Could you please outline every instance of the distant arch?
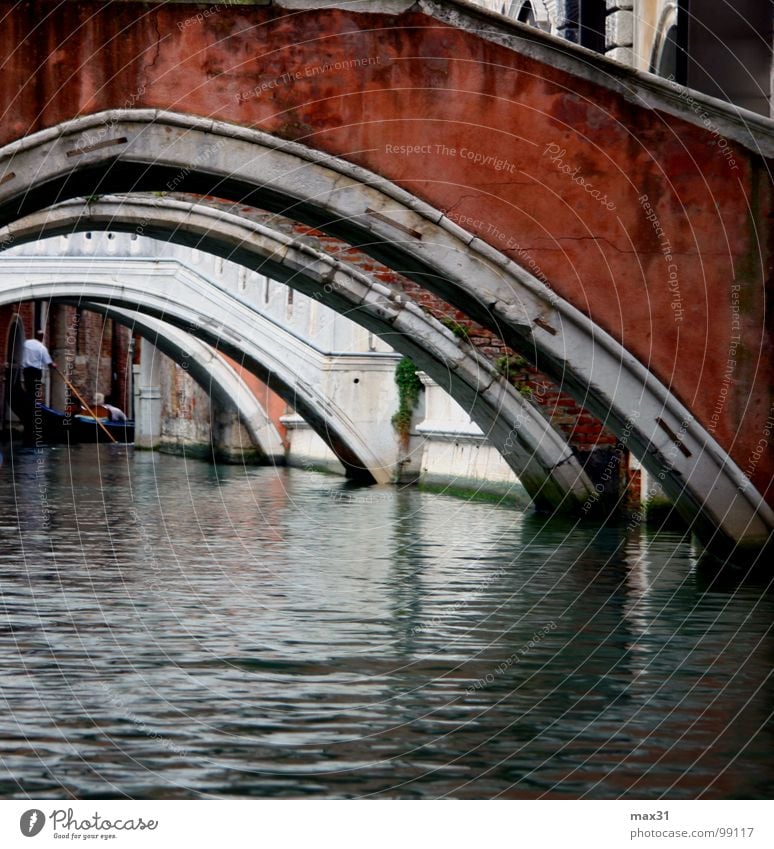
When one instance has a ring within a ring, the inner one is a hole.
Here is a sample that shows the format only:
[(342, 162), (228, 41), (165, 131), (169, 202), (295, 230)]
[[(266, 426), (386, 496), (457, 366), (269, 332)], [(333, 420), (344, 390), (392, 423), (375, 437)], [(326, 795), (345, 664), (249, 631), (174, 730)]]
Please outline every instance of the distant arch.
[(138, 310), (133, 311), (102, 302), (77, 300), (77, 304), (82, 308), (100, 313), (130, 328), (150, 342), (163, 353), (178, 364), (184, 363), (187, 373), (205, 392), (225, 409), (235, 411), (248, 433), (254, 445), (266, 462), (279, 465), (284, 464), (285, 456), (283, 443), (278, 431), (257, 398), (236, 371), (211, 347), (195, 337), (173, 326), (144, 314)]
[[(113, 307), (144, 312), (198, 338), (242, 363), (299, 412), (328, 445), (345, 467), (349, 476), (369, 482), (388, 483), (391, 479), (391, 470), (371, 449), (366, 438), (334, 401), (313, 388), (294, 372), (285, 352), (273, 350), (272, 341), (260, 346), (254, 339), (255, 314), (221, 293), (213, 292), (206, 283), (187, 270), (159, 271), (155, 278), (126, 276), (117, 283), (110, 274), (94, 275), (88, 283), (76, 274), (72, 280), (62, 280), (63, 275), (42, 271), (36, 282), (16, 271), (9, 274), (5, 263), (0, 266), (0, 274), (16, 279), (4, 281), (0, 289), (0, 306), (36, 299), (45, 300), (58, 299), (78, 303), (104, 303)], [(158, 284), (155, 291), (147, 285), (151, 278)]]

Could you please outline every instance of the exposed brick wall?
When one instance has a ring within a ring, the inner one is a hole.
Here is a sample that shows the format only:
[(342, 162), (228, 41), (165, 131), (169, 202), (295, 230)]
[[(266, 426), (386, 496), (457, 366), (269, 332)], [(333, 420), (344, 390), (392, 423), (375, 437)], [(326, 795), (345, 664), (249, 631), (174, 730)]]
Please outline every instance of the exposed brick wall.
[[(89, 403), (96, 392), (112, 396), (116, 405), (126, 409), (130, 408), (129, 389), (129, 353), (130, 331), (95, 313), (78, 310), (74, 307), (54, 304), (49, 308), (47, 325), (49, 350), (63, 372)], [(27, 339), (34, 335), (35, 306), (32, 301), (0, 308), (0, 342), (3, 346), (2, 356), (4, 366), (8, 361), (9, 333), (14, 316), (18, 314), (23, 322)], [(52, 392), (56, 394), (58, 377), (52, 379)]]
[(112, 368), (113, 374), (111, 391), (105, 394), (111, 396), (113, 404), (128, 413), (131, 409), (131, 366), (130, 347), (132, 340), (132, 334), (128, 328), (114, 323), (112, 338)]
[(49, 317), (49, 348), (63, 373), (88, 403), (92, 403), (95, 393), (111, 396), (115, 405), (127, 411), (131, 406), (128, 395), (129, 377), (129, 346), (131, 334), (128, 329), (96, 313), (65, 305), (52, 305)]
[[(79, 310), (71, 306), (52, 304), (48, 310), (47, 325), (47, 345), (60, 370), (75, 387), (87, 403), (91, 403), (96, 392), (112, 397), (115, 404), (128, 411), (131, 406), (128, 394), (130, 365), (128, 358), (131, 335), (129, 330), (93, 312)], [(35, 305), (32, 301), (0, 308), (0, 341), (3, 346), (3, 364), (8, 362), (9, 333), (14, 316), (18, 314), (24, 323), (26, 339), (34, 336)], [(51, 401), (54, 406), (62, 409), (69, 403), (77, 407), (78, 400), (56, 375), (51, 374)], [(6, 368), (4, 368), (0, 390), (5, 399)]]
[(511, 364), (507, 369), (507, 376), (511, 383), (542, 407), (547, 418), (565, 437), (580, 457), (597, 448), (612, 448), (619, 442), (614, 434), (604, 428), (600, 421), (559, 388), (553, 380), (528, 363), (521, 352), (516, 352), (505, 344), (499, 337), (418, 284), (382, 265), (357, 249), (319, 231), (297, 224), (293, 228), (297, 235), (313, 238), (322, 250), (339, 259), (359, 268), (387, 285), (403, 291), (421, 307), (443, 323), (457, 335), (465, 338), (485, 357), (505, 370), (504, 360), (510, 360)]
[[(492, 362), (516, 356), (516, 352), (505, 344), (499, 337), (415, 282), (383, 265), (355, 247), (323, 232), (275, 214), (266, 213), (251, 207), (232, 204), (207, 197), (206, 204), (226, 209), (250, 220), (259, 222), (292, 236), (298, 237), (336, 258), (356, 267), (385, 284), (404, 292), (420, 306), (459, 335), (464, 335), (477, 351)], [(596, 417), (576, 403), (572, 397), (562, 391), (552, 379), (525, 361), (518, 369), (510, 368), (507, 373), (511, 383), (533, 399), (544, 411), (547, 419), (563, 434), (583, 463), (591, 452), (600, 449), (610, 450), (618, 445), (618, 440)], [(200, 203), (203, 199), (194, 195), (177, 194), (180, 199)], [(525, 360), (524, 352), (519, 351), (521, 358)]]
[(168, 449), (196, 446), (200, 448), (210, 445), (212, 436), (210, 399), (207, 394), (190, 376), (187, 371), (157, 350), (156, 355), (162, 359), (159, 371), (161, 395), (161, 414), (162, 444)]

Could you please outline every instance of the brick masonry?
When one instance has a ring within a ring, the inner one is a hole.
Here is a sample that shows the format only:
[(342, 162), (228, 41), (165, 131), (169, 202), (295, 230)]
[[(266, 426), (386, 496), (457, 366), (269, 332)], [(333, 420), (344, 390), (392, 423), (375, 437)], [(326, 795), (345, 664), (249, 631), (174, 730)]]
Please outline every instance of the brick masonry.
[[(384, 266), (358, 250), (335, 238), (303, 225), (292, 224), (296, 235), (314, 239), (321, 249), (371, 275), (383, 283), (404, 292), (425, 310), (474, 347), (477, 351), (504, 371), (512, 384), (541, 407), (548, 421), (562, 433), (591, 475), (595, 476), (595, 463), (588, 463), (591, 453), (602, 449), (606, 454), (619, 445), (616, 436), (605, 428), (598, 418), (579, 405), (551, 379), (527, 361), (522, 352), (516, 352), (497, 336), (416, 283)], [(276, 225), (276, 215), (271, 219)]]
[[(129, 395), (129, 353), (131, 334), (129, 330), (95, 313), (64, 305), (54, 304), (49, 307), (46, 323), (48, 348), (59, 369), (89, 404), (98, 392), (113, 399), (114, 404), (128, 411), (131, 407)], [(35, 305), (31, 302), (0, 308), (0, 338), (4, 345), (3, 393), (5, 398), (11, 328), (16, 314), (22, 319), (26, 338), (34, 336)], [(51, 378), (51, 398), (53, 406), (62, 409), (70, 402), (77, 405), (77, 401), (57, 376)]]

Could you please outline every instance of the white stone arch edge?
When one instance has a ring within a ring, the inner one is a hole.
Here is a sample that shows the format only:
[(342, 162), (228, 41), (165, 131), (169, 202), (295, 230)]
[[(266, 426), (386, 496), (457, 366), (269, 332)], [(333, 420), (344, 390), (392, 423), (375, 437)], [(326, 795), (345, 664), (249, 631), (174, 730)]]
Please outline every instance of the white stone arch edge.
[(248, 433), (254, 445), (269, 463), (281, 465), (286, 461), (283, 443), (279, 433), (259, 401), (237, 371), (210, 346), (193, 336), (167, 323), (146, 315), (139, 310), (131, 310), (96, 301), (91, 302), (80, 300), (78, 304), (81, 308), (104, 314), (138, 333), (178, 364), (184, 363), (187, 372), (203, 390), (225, 408), (235, 411)]
[(532, 403), (524, 398), (472, 347), (461, 344), (454, 334), (410, 301), (362, 272), (272, 228), (209, 206), (176, 200), (132, 195), (100, 198), (89, 202), (68, 201), (16, 222), (6, 232), (16, 246), (35, 239), (80, 230), (114, 229), (160, 236), (204, 249), (267, 274), (317, 299), (334, 309), (346, 310), (348, 317), (372, 330), (412, 359), (459, 402), (515, 471), (523, 486), (539, 504), (576, 510), (594, 495), (594, 488), (565, 439), (553, 429)]
[[(461, 308), (478, 308), (479, 315), (530, 340), (543, 359), (576, 388), (596, 400), (596, 409), (613, 429), (664, 488), (704, 543), (724, 553), (737, 546), (758, 550), (770, 543), (774, 526), (774, 512), (733, 461), (691, 413), (646, 367), (588, 318), (515, 263), (444, 216), (438, 210), (364, 168), (261, 132), (207, 119), (154, 110), (114, 110), (71, 120), (0, 148), (0, 202), (3, 224), (64, 197), (93, 194), (105, 185), (110, 190), (133, 190), (136, 178), (162, 168), (161, 175), (177, 172), (191, 178), (192, 191), (229, 197), (243, 202), (251, 189), (251, 202), (276, 209), (279, 202), (285, 215), (309, 221), (339, 235), (346, 228), (371, 240), (361, 247), (383, 261), (399, 262), (400, 269), (424, 283), (421, 272), (439, 275), (438, 293)], [(104, 130), (106, 141), (94, 144), (93, 133)], [(122, 168), (111, 173), (111, 167), (120, 162)]]

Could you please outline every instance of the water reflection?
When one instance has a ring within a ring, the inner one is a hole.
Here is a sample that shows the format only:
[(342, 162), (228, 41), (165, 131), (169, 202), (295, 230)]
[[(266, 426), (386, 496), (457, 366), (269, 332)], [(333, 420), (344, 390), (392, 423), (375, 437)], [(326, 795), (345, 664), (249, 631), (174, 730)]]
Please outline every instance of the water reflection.
[(0, 470), (0, 588), (1, 794), (5, 796), (186, 798), (191, 796), (592, 797), (770, 796), (774, 770), (766, 757), (771, 741), (772, 597), (759, 587), (706, 585), (689, 542), (678, 534), (549, 520), (500, 506), (405, 490), (351, 488), (336, 478), (293, 470), (216, 467), (177, 458), (85, 445), (10, 456)]

